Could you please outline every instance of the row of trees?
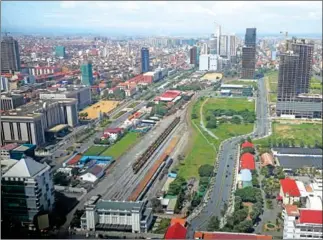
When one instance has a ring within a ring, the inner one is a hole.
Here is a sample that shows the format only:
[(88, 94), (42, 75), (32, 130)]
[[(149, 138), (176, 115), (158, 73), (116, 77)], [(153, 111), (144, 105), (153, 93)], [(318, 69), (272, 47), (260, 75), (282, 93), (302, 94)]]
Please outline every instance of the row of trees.
[(263, 149), (264, 148), (277, 147), (298, 147), (296, 146), (303, 147), (307, 147), (312, 148), (310, 147), (319, 148), (323, 148), (322, 142), (318, 141), (320, 140), (315, 140), (315, 143), (313, 144), (306, 143), (305, 141), (301, 140), (298, 142), (296, 142), (296, 140), (292, 138), (277, 138), (269, 137), (267, 141), (262, 144)]

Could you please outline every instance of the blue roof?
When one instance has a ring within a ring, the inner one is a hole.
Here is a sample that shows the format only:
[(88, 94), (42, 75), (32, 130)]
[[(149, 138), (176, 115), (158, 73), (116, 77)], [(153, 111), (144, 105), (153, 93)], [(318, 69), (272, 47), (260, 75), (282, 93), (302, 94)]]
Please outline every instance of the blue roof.
[(248, 169), (242, 169), (240, 172), (240, 177), (241, 181), (251, 181), (252, 179), (252, 175), (250, 170)]
[(113, 159), (112, 157), (108, 156), (83, 156), (80, 160), (79, 162), (82, 164), (87, 161), (89, 160), (104, 161), (112, 161)]
[(175, 173), (168, 173), (168, 177), (172, 178), (176, 178), (177, 176), (177, 174)]

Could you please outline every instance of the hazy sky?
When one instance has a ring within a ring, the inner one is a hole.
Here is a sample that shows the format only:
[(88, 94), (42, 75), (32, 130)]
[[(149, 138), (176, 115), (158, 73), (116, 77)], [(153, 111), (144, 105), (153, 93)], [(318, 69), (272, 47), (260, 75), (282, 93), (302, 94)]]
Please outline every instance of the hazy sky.
[(257, 33), (278, 33), (282, 31), (287, 31), (292, 34), (297, 33), (305, 34), (312, 33), (322, 35), (322, 1), (289, 1), (281, 2), (277, 1), (267, 2), (214, 1), (168, 2), (164, 1), (154, 2), (145, 1), (141, 2), (114, 1), (110, 2), (99, 1), (95, 2), (56, 1), (50, 2), (42, 2), (24, 1), (18, 2), (10, 1), (6, 2), (2, 1), (1, 8), (1, 29), (9, 31), (23, 31), (32, 33), (43, 31), (55, 33), (82, 32), (102, 33), (147, 34), (193, 34), (197, 35), (213, 33), (215, 28), (215, 20), (222, 25), (223, 32), (232, 33), (244, 33), (246, 27), (257, 27)]

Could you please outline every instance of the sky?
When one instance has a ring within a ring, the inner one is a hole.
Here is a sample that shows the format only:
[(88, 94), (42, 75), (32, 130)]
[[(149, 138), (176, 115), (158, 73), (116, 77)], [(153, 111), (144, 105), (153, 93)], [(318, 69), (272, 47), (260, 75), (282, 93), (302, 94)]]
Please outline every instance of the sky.
[(32, 33), (72, 34), (77, 33), (107, 34), (140, 35), (201, 35), (215, 33), (215, 21), (222, 25), (222, 32), (229, 33), (243, 34), (248, 27), (257, 27), (257, 34), (277, 34), (281, 31), (287, 31), (291, 34), (315, 34), (322, 35), (322, 1), (262, 1), (256, 2), (228, 1), (128, 1), (39, 1), (1, 1), (1, 31)]

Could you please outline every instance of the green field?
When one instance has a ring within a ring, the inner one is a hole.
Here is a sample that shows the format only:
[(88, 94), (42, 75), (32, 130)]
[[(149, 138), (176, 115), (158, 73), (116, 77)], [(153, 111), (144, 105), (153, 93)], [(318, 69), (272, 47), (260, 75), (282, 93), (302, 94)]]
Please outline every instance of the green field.
[[(191, 114), (195, 113), (198, 117), (197, 119), (191, 120), (191, 126), (193, 133), (190, 139), (189, 145), (185, 160), (179, 165), (179, 175), (187, 179), (192, 177), (199, 178), (198, 171), (199, 166), (206, 164), (214, 165), (216, 158), (217, 149), (222, 141), (228, 138), (239, 135), (246, 134), (253, 131), (253, 124), (239, 124), (222, 123), (215, 129), (210, 130), (220, 139), (215, 139), (202, 129), (200, 125), (200, 108), (202, 104), (202, 100), (198, 100), (189, 110)], [(223, 109), (242, 110), (247, 109), (253, 112), (254, 108), (254, 102), (248, 102), (248, 100), (244, 98), (210, 98), (205, 104), (203, 108), (203, 116), (208, 110)]]
[(231, 81), (225, 82), (225, 84), (229, 84), (240, 85), (248, 85), (254, 87), (258, 86), (257, 85), (257, 82), (255, 81), (250, 81), (238, 80), (235, 80)]
[(115, 159), (117, 159), (122, 155), (133, 145), (137, 142), (139, 136), (138, 134), (133, 132), (128, 132), (123, 138), (107, 149), (100, 155), (103, 156), (111, 156)]
[(103, 146), (92, 146), (83, 154), (86, 155), (93, 156), (97, 156), (101, 154), (99, 153), (101, 153), (107, 148)]
[(272, 128), (273, 132), (271, 136), (267, 138), (255, 141), (255, 143), (261, 145), (265, 145), (270, 139), (271, 141), (280, 139), (281, 140), (288, 140), (294, 142), (295, 146), (300, 146), (302, 143), (305, 146), (309, 146), (314, 147), (316, 143), (322, 144), (322, 124), (316, 123), (310, 123), (292, 124), (273, 122)]
[(267, 83), (268, 88), (269, 86), (268, 92), (269, 90), (269, 96), (270, 102), (276, 102), (277, 100), (277, 94), (278, 76), (278, 71), (271, 71), (265, 74), (265, 80)]
[(314, 77), (312, 77), (310, 81), (310, 93), (317, 94), (322, 94), (322, 82)]
[(134, 102), (127, 107), (129, 108), (133, 108), (140, 104), (140, 102)]

